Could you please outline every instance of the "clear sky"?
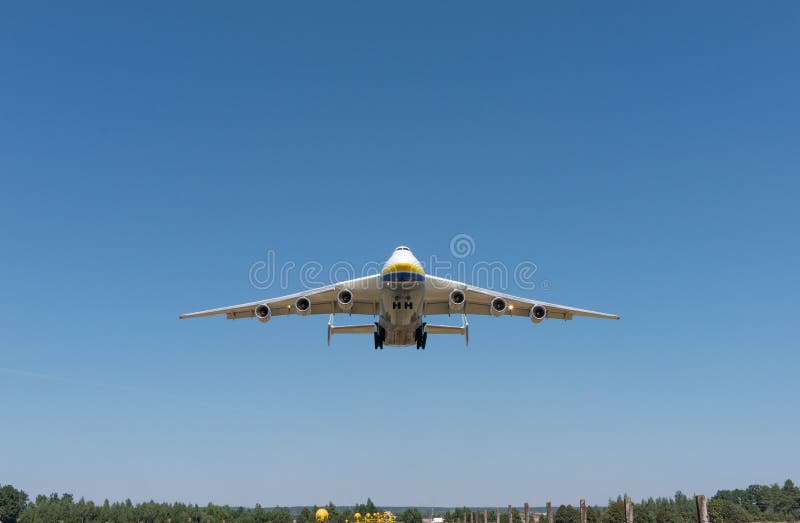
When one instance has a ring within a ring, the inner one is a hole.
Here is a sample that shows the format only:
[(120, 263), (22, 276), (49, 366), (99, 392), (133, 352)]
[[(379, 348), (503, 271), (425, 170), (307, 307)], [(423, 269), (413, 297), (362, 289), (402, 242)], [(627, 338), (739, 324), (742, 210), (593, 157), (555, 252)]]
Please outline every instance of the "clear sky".
[[(800, 354), (797, 333), (800, 113), (800, 5), (795, 2), (576, 3), (292, 3), (290, 7), (258, 2), (18, 2), (0, 7), (0, 393), (3, 399), (0, 479), (34, 494), (65, 491), (92, 499), (174, 500), (252, 505), (351, 503), (371, 497), (379, 504), (490, 504), (603, 502), (623, 492), (639, 497), (699, 492), (800, 478)], [(457, 233), (471, 236), (475, 249), (463, 262), (536, 263), (534, 291), (508, 284), (508, 292), (621, 314), (621, 322), (587, 319), (534, 325), (523, 318), (472, 317), (469, 349), (460, 337), (430, 337), (427, 350), (373, 350), (371, 337), (341, 336), (326, 347), (326, 316), (233, 322), (218, 318), (178, 321), (177, 314), (301, 290), (298, 276), (264, 290), (251, 283), (250, 269), (273, 251), (279, 264), (383, 261), (397, 244), (408, 244), (420, 259), (454, 260), (449, 243)]]

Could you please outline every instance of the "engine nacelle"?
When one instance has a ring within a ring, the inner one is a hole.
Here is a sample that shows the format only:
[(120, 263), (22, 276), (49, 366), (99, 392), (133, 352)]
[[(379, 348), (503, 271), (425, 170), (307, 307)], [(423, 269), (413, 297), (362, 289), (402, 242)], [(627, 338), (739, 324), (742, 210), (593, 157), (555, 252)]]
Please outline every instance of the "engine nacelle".
[(268, 322), (271, 318), (271, 311), (270, 307), (266, 304), (260, 304), (255, 307), (254, 312), (255, 316), (260, 322), (264, 323)]
[(308, 297), (299, 297), (295, 302), (295, 309), (297, 314), (301, 316), (305, 316), (310, 313), (311, 303)]
[(353, 303), (353, 295), (351, 291), (347, 289), (341, 289), (337, 294), (337, 302), (339, 307), (344, 311), (348, 311), (352, 309)]
[(541, 305), (537, 304), (532, 307), (529, 315), (532, 322), (536, 324), (540, 323), (542, 320), (546, 318), (547, 312), (546, 308)]
[(507, 307), (507, 303), (505, 299), (498, 297), (494, 297), (490, 303), (490, 314), (497, 317), (502, 315), (506, 313)]
[(451, 312), (460, 312), (464, 310), (466, 297), (464, 292), (459, 289), (454, 289), (449, 296), (449, 308)]

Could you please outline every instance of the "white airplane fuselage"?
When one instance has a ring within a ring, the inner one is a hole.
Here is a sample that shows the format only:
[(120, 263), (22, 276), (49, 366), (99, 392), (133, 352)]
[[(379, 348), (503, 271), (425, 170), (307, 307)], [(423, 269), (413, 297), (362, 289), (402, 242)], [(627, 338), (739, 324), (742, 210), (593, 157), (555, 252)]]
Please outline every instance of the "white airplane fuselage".
[(401, 246), (396, 249), (385, 264), (381, 272), (380, 285), (380, 300), (378, 330), (378, 335), (383, 337), (382, 344), (389, 346), (402, 346), (415, 345), (419, 336), (426, 336), (423, 332), (423, 319), (425, 288), (425, 275), (421, 265), (408, 248)]

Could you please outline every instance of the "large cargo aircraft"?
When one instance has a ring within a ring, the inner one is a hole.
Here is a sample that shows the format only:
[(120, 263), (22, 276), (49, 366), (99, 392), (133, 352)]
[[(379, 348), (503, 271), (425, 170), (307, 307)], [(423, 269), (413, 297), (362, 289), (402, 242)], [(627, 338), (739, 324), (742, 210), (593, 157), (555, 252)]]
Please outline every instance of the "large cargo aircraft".
[[(546, 319), (572, 320), (574, 315), (619, 320), (616, 315), (517, 297), (447, 279), (425, 274), (420, 263), (407, 246), (398, 246), (387, 260), (380, 274), (371, 275), (281, 297), (180, 315), (181, 319), (225, 314), (228, 319), (250, 318), (254, 317), (266, 324), (273, 316), (329, 314), (328, 344), (333, 334), (373, 334), (374, 349), (383, 349), (384, 346), (403, 347), (415, 345), (417, 349), (425, 349), (428, 334), (462, 334), (468, 344), (469, 327), (466, 316), (472, 314), (498, 316), (527, 316), (534, 324)], [(332, 325), (335, 313), (375, 316), (378, 321), (361, 325)], [(425, 320), (426, 316), (458, 314), (462, 316), (462, 326), (428, 324)]]

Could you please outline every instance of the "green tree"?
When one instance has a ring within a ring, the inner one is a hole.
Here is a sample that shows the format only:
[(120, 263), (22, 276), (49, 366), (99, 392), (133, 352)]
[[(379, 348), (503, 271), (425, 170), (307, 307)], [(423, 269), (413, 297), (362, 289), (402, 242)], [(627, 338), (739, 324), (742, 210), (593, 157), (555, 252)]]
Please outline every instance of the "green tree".
[(459, 508), (455, 508), (450, 521), (457, 522), (462, 522), (466, 519), (468, 522), (469, 520), (470, 509), (466, 507)]
[(710, 518), (713, 523), (748, 523), (752, 521), (751, 516), (745, 508), (740, 505), (725, 499), (715, 498), (708, 502), (708, 513)]
[(422, 523), (422, 516), (417, 508), (411, 508), (406, 510), (400, 515), (398, 519), (404, 523)]
[(362, 514), (362, 516), (367, 514), (371, 514), (377, 512), (382, 512), (374, 503), (369, 496), (365, 504), (357, 504), (355, 507), (354, 512), (358, 512)]
[(254, 523), (266, 523), (269, 519), (266, 512), (260, 504), (256, 503), (255, 507), (252, 512), (253, 520)]
[(292, 523), (293, 519), (290, 512), (287, 508), (283, 507), (276, 507), (270, 511), (269, 516), (269, 521), (273, 523)]
[(338, 509), (331, 500), (324, 508), (328, 511), (329, 519), (329, 523), (344, 523), (344, 518)]
[(601, 518), (601, 523), (626, 523), (625, 507), (622, 499), (619, 498), (615, 501), (610, 501), (607, 507), (603, 512)]
[(570, 505), (560, 505), (554, 514), (554, 523), (580, 523), (580, 511), (574, 507)]
[(0, 521), (10, 523), (16, 523), (18, 517), (27, 505), (28, 497), (24, 491), (16, 489), (11, 484), (0, 487)]
[(646, 504), (643, 502), (640, 504), (634, 504), (634, 523), (655, 523), (655, 515), (648, 508)]
[(299, 513), (296, 519), (297, 523), (314, 523), (315, 519), (314, 512), (308, 507), (303, 507)]

